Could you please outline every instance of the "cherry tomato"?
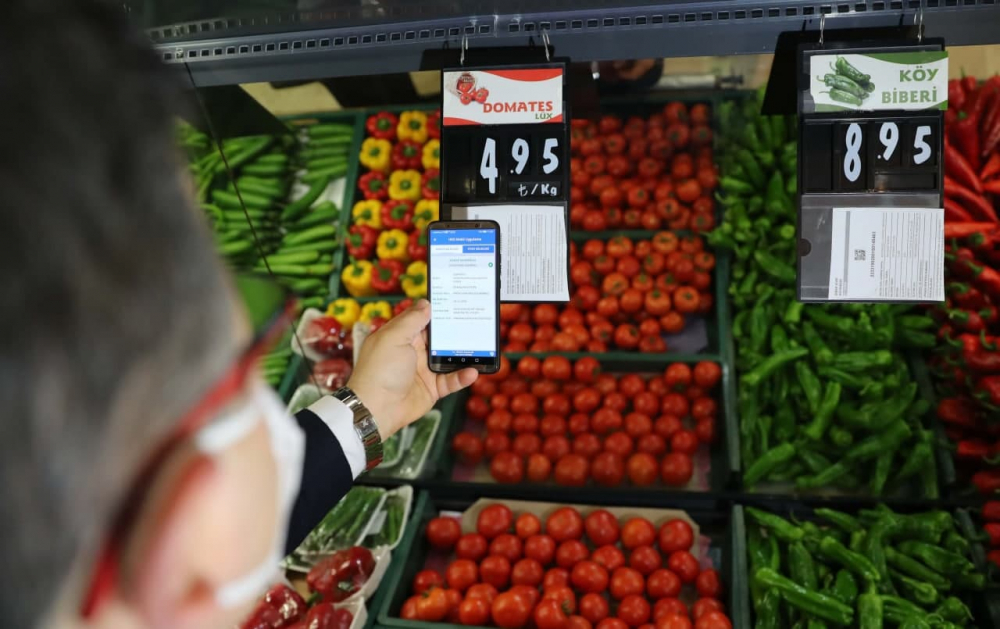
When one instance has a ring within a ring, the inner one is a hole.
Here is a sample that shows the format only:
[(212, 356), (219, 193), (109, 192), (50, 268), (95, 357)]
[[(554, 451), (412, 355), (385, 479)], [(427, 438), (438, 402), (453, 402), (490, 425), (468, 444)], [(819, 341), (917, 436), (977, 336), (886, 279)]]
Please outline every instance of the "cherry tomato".
[(652, 546), (641, 546), (632, 550), (629, 559), (629, 567), (637, 570), (644, 576), (650, 575), (662, 565), (662, 560), (659, 552)]
[(567, 423), (562, 414), (548, 414), (544, 416), (539, 424), (539, 431), (541, 435), (546, 437), (551, 436), (560, 436), (565, 435), (567, 428)]
[(483, 397), (477, 396), (471, 396), (466, 403), (466, 412), (469, 417), (473, 419), (483, 419), (489, 413), (490, 405)]
[(433, 587), (443, 587), (445, 583), (443, 576), (436, 570), (425, 569), (417, 573), (414, 578), (412, 585), (413, 592), (420, 595)]
[(674, 434), (670, 439), (671, 451), (692, 455), (698, 450), (699, 440), (694, 431), (683, 429)]
[(661, 462), (661, 478), (665, 484), (676, 487), (686, 485), (690, 480), (693, 473), (693, 464), (690, 456), (680, 452), (670, 452), (664, 456)]
[(439, 587), (434, 587), (423, 593), (416, 603), (416, 609), (417, 617), (421, 620), (437, 622), (444, 619), (448, 612), (449, 606), (445, 590)]
[(697, 589), (701, 597), (712, 598), (718, 598), (722, 589), (720, 580), (717, 571), (713, 569), (707, 569), (701, 571), (696, 578), (695, 583)]
[(677, 432), (683, 429), (683, 425), (681, 419), (674, 415), (662, 415), (654, 422), (654, 432), (666, 440), (671, 438)]
[(597, 390), (604, 396), (617, 390), (617, 380), (613, 375), (601, 373), (595, 380), (594, 385)]
[(492, 460), (490, 466), (490, 471), (491, 475), (498, 483), (509, 484), (513, 484), (521, 482), (524, 476), (524, 461), (522, 456), (510, 451), (505, 451), (497, 454)]
[[(646, 434), (639, 438), (636, 443), (636, 452), (647, 453), (655, 457), (659, 456), (666, 452), (667, 446), (664, 438), (657, 434)], [(657, 472), (654, 465), (654, 476)]]
[(509, 591), (521, 596), (530, 602), (531, 607), (534, 607), (537, 603), (540, 597), (539, 590), (535, 587), (521, 584), (519, 585), (513, 585)]
[(671, 390), (678, 391), (683, 391), (692, 382), (692, 371), (688, 364), (682, 363), (673, 363), (666, 368), (664, 375), (664, 381)]
[(699, 397), (692, 402), (690, 410), (692, 416), (697, 419), (708, 418), (715, 418), (717, 414), (717, 404), (712, 398), (706, 397)]
[(524, 556), (535, 560), (544, 566), (551, 563), (555, 555), (556, 547), (556, 543), (550, 536), (536, 534), (527, 538), (524, 543)]
[(720, 601), (714, 598), (702, 598), (695, 602), (692, 608), (692, 617), (696, 620), (710, 611), (724, 612), (724, 606)]
[(622, 431), (617, 431), (607, 436), (604, 441), (604, 447), (605, 451), (614, 453), (623, 458), (630, 456), (633, 451), (633, 440), (629, 435)]
[(643, 593), (645, 584), (643, 577), (639, 572), (631, 568), (625, 567), (619, 567), (613, 571), (610, 583), (610, 593), (613, 598), (620, 601), (626, 597), (632, 595), (640, 595)]
[(637, 439), (652, 432), (653, 428), (653, 423), (649, 416), (639, 412), (632, 412), (625, 416), (624, 421), (625, 432), (634, 439)]
[(598, 509), (588, 514), (583, 523), (588, 539), (597, 547), (613, 544), (617, 542), (619, 538), (620, 529), (617, 518), (607, 510), (603, 509)]
[(431, 545), (438, 549), (449, 550), (454, 547), (456, 543), (461, 536), (461, 526), (457, 519), (449, 517), (435, 517), (428, 523), (426, 531), (426, 536)]
[(695, 382), (700, 386), (706, 389), (710, 389), (716, 385), (721, 377), (721, 367), (716, 363), (708, 361), (701, 361), (695, 365), (693, 374)]
[(557, 565), (567, 569), (571, 568), (577, 563), (589, 557), (589, 551), (585, 545), (578, 539), (570, 539), (559, 544), (556, 551), (555, 560)]
[(534, 626), (538, 629), (566, 629), (569, 623), (568, 616), (556, 600), (542, 600), (535, 608), (533, 614)]
[(517, 373), (527, 379), (532, 380), (537, 379), (541, 373), (541, 362), (537, 357), (531, 356), (524, 356), (518, 363), (516, 369)]
[(511, 570), (511, 566), (510, 562), (506, 557), (500, 556), (488, 556), (479, 564), (479, 572), (481, 581), (494, 586), (499, 590), (505, 589), (509, 581)]
[(498, 593), (497, 589), (493, 585), (486, 583), (477, 583), (469, 588), (466, 594), (466, 599), (479, 598), (487, 601), (490, 605)]
[(647, 546), (652, 544), (656, 538), (657, 532), (655, 528), (647, 519), (640, 517), (635, 517), (626, 521), (621, 530), (621, 541), (624, 548), (629, 549), (634, 549), (640, 546)]
[(597, 484), (604, 486), (615, 486), (621, 484), (625, 474), (625, 463), (621, 456), (612, 452), (605, 451), (597, 454), (594, 458), (591, 464), (591, 476)]
[(649, 620), (651, 613), (651, 608), (649, 602), (640, 594), (633, 594), (625, 597), (620, 601), (616, 615), (631, 627), (637, 627), (645, 623)]
[(601, 403), (601, 395), (596, 389), (590, 388), (584, 388), (573, 396), (573, 407), (576, 412), (588, 413), (599, 407)]
[(521, 539), (514, 535), (507, 533), (503, 533), (492, 540), (489, 546), (489, 555), (506, 557), (512, 564), (522, 557), (523, 545)]
[(720, 611), (708, 611), (696, 620), (695, 629), (732, 629), (732, 624), (726, 615)]
[(543, 578), (542, 587), (543, 593), (552, 589), (568, 586), (569, 582), (569, 570), (559, 567), (555, 567), (547, 570)]
[(698, 562), (691, 553), (686, 550), (678, 550), (670, 554), (667, 561), (667, 567), (672, 571), (678, 575), (683, 583), (693, 583), (699, 574), (699, 566)]
[(656, 622), (655, 629), (692, 629), (692, 623), (687, 615), (672, 614), (668, 614), (660, 617)]
[(579, 601), (579, 607), (580, 615), (592, 623), (598, 623), (607, 618), (610, 612), (610, 607), (607, 600), (598, 593), (591, 592), (583, 595)]
[(531, 610), (531, 604), (524, 597), (512, 592), (504, 592), (495, 598), (491, 607), (491, 616), (495, 624), (504, 629), (515, 629), (523, 626), (527, 623)]
[(592, 623), (580, 615), (570, 615), (565, 629), (593, 629)]
[(489, 540), (491, 540), (501, 534), (509, 531), (513, 523), (513, 512), (506, 506), (502, 504), (493, 504), (483, 509), (478, 516), (477, 521), (477, 531)]
[(528, 585), (536, 588), (541, 583), (544, 573), (544, 569), (541, 563), (537, 560), (530, 558), (524, 558), (519, 560), (513, 565), (511, 575), (511, 583), (515, 585)]
[(535, 414), (531, 413), (524, 413), (515, 415), (511, 423), (511, 428), (518, 433), (536, 433), (538, 430), (539, 420)]
[(590, 421), (591, 426), (595, 433), (602, 435), (611, 433), (620, 429), (623, 423), (621, 413), (617, 410), (605, 406), (595, 411)]
[(626, 463), (626, 471), (632, 484), (638, 486), (647, 486), (653, 484), (657, 478), (657, 463), (655, 457), (651, 454), (643, 452), (637, 452), (630, 456)]
[(612, 572), (618, 568), (625, 565), (625, 558), (623, 553), (616, 546), (610, 545), (605, 545), (597, 549), (592, 553), (591, 558), (593, 561), (605, 567), (607, 570)]
[[(574, 453), (581, 456), (586, 460), (594, 456), (601, 451), (601, 443), (598, 437), (591, 433), (583, 433), (575, 437), (572, 445)], [(586, 479), (582, 478), (581, 482)]]
[[(662, 568), (658, 568), (651, 573), (647, 578), (646, 585), (648, 595), (651, 599), (656, 600), (667, 598), (676, 598), (681, 591), (682, 583), (679, 577), (668, 569)], [(684, 612), (686, 615), (686, 608)]]
[(453, 437), (452, 448), (461, 463), (469, 465), (475, 465), (481, 460), (485, 452), (483, 441), (477, 436), (468, 432), (460, 432)]
[(533, 414), (537, 412), (538, 408), (538, 399), (530, 393), (519, 393), (512, 398), (510, 402), (510, 409), (513, 414)]
[[(544, 414), (555, 416), (566, 416), (570, 414), (572, 405), (569, 397), (562, 393), (554, 392), (543, 397), (542, 409)], [(552, 381), (541, 381), (544, 382), (556, 386)]]

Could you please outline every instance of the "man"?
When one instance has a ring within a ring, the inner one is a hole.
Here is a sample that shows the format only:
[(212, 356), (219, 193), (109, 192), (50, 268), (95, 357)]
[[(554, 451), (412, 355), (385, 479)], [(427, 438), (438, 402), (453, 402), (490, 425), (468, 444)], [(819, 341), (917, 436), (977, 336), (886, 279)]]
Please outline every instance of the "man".
[(0, 616), (4, 627), (221, 629), (235, 625), (277, 572), (275, 559), (317, 523), (366, 466), (378, 460), (377, 442), (425, 413), (437, 399), (472, 383), (473, 370), (441, 377), (428, 372), (423, 333), (430, 307), (423, 301), (369, 339), (341, 401), (330, 396), (292, 421), (253, 368), (260, 346), (193, 202), (185, 167), (173, 144), (174, 74), (163, 69), (138, 35), (127, 33), (113, 7), (71, 0), (6, 2), (0, 22), (0, 195), (0, 392), (1, 403)]

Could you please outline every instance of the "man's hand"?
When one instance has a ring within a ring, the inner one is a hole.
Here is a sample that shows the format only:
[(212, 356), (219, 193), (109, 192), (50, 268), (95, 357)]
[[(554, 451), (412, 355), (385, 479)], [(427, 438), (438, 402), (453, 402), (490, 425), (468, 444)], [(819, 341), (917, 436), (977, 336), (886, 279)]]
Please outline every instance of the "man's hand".
[(471, 385), (478, 378), (478, 372), (471, 368), (445, 374), (434, 374), (428, 367), (426, 328), (430, 320), (430, 303), (425, 300), (419, 300), (403, 313), (393, 319), (364, 341), (359, 358), (348, 385), (373, 415), (383, 440), (427, 413), (439, 399)]

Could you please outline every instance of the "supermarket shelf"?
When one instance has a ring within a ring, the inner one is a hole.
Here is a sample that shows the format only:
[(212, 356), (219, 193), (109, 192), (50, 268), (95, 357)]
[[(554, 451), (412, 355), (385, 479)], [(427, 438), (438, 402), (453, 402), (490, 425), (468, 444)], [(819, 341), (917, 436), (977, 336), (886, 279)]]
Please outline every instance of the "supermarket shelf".
[[(456, 63), (463, 38), (468, 38), (468, 61), (476, 63), (476, 48), (542, 46), (540, 32), (548, 30), (555, 55), (577, 61), (684, 56), (772, 53), (781, 32), (819, 31), (821, 16), (826, 15), (825, 30), (911, 26), (922, 9), (926, 37), (943, 37), (949, 46), (1000, 43), (1000, 7), (997, 0), (875, 0), (828, 2), (809, 0), (772, 0), (764, 3), (747, 0), (692, 0), (664, 3), (633, 1), (629, 6), (607, 7), (593, 1), (546, 0), (494, 3), (442, 1), (415, 4), (398, 0), (379, 3), (377, 10), (370, 6), (342, 7), (340, 2), (320, 2), (317, 10), (241, 14), (239, 18), (208, 17), (196, 21), (156, 26), (147, 30), (164, 62), (189, 67), (197, 87), (263, 81), (298, 80), (436, 69), (445, 63)], [(160, 17), (132, 10), (130, 18), (148, 28)]]

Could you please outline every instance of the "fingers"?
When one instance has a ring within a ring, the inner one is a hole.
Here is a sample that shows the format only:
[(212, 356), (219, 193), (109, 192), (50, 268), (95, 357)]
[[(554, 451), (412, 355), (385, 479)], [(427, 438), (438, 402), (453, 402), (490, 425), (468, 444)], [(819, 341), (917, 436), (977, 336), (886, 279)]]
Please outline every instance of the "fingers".
[(461, 370), (444, 374), (437, 375), (436, 380), (439, 398), (442, 398), (469, 386), (478, 379), (479, 373), (473, 368), (466, 368)]
[(397, 344), (410, 344), (426, 327), (430, 319), (430, 303), (426, 300), (420, 299), (400, 315), (392, 319), (380, 330), (380, 334), (384, 334)]

